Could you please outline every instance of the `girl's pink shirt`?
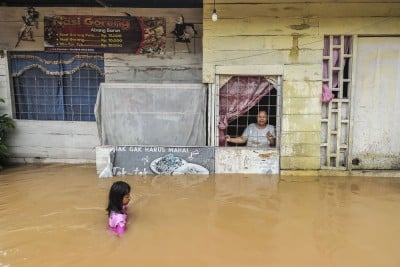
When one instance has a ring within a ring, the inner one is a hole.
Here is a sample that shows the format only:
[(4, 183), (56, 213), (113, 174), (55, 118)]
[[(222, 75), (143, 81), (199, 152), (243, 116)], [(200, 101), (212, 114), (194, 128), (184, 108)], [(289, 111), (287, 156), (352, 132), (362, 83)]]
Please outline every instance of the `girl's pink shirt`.
[[(127, 219), (127, 214), (125, 213), (119, 213), (112, 211), (111, 212), (109, 218), (109, 229), (114, 232), (114, 233), (119, 235), (124, 233), (126, 229)], [(123, 208), (125, 212), (127, 208), (125, 205)]]

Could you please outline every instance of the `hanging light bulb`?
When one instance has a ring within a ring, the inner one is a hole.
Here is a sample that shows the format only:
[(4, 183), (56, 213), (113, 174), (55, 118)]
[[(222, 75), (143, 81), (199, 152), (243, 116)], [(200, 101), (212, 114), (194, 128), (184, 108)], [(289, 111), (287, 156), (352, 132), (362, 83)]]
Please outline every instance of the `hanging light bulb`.
[(217, 17), (216, 9), (214, 9), (212, 15), (211, 19), (212, 17), (212, 21), (214, 21), (214, 22), (218, 20), (218, 15)]
[(214, 20), (214, 22), (218, 20), (218, 17), (215, 6), (215, 0), (214, 1), (214, 7), (213, 12), (211, 18), (213, 22)]

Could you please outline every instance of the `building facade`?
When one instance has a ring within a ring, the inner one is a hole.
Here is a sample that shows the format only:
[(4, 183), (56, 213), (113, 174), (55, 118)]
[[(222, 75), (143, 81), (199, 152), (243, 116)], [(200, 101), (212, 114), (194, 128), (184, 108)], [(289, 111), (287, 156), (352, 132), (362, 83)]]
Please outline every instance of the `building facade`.
[[(399, 113), (396, 107), (400, 100), (400, 2), (388, 1), (384, 4), (371, 1), (311, 1), (307, 2), (289, 1), (281, 2), (260, 0), (247, 4), (242, 1), (204, 1), (203, 9), (133, 9), (135, 16), (166, 18), (166, 49), (163, 55), (143, 55), (104, 53), (104, 83), (193, 83), (204, 84), (206, 88), (206, 140), (196, 145), (215, 147), (215, 171), (224, 173), (235, 172), (252, 172), (289, 174), (358, 173), (372, 170), (395, 171), (400, 169)], [(54, 121), (17, 119), (16, 128), (8, 140), (13, 159), (18, 162), (96, 162), (96, 148), (101, 145), (95, 121)], [(7, 104), (1, 107), (4, 112), (16, 115), (14, 84), (9, 63), (15, 51), (44, 51), (43, 21), (39, 21), (38, 29), (33, 29), (35, 41), (23, 41), (15, 48), (16, 36), (21, 26), (24, 8), (0, 7), (0, 47), (3, 51), (0, 61), (0, 92)], [(267, 108), (269, 122), (275, 126), (277, 146), (267, 149), (261, 148), (231, 147), (224, 138), (225, 134), (240, 135), (246, 125), (255, 120), (256, 111)], [(36, 8), (41, 15), (77, 15), (118, 16), (131, 10), (115, 8)], [(196, 33), (190, 43), (177, 41), (173, 33), (179, 16), (194, 24)], [(323, 89), (333, 94), (333, 99), (321, 101)], [(249, 94), (234, 98), (238, 88), (245, 88)], [(219, 16), (217, 22), (210, 19), (214, 8)]]

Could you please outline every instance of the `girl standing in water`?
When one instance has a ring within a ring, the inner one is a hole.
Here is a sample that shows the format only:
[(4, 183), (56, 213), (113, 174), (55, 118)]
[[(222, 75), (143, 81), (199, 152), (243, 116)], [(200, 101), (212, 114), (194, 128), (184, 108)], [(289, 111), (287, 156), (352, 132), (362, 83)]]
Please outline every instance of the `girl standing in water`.
[(118, 181), (113, 183), (110, 189), (109, 194), (109, 201), (108, 206), (106, 210), (108, 212), (109, 222), (109, 229), (113, 231), (116, 234), (120, 235), (124, 233), (126, 229), (127, 219), (127, 206), (130, 200), (130, 194), (131, 188), (129, 184), (123, 181)]

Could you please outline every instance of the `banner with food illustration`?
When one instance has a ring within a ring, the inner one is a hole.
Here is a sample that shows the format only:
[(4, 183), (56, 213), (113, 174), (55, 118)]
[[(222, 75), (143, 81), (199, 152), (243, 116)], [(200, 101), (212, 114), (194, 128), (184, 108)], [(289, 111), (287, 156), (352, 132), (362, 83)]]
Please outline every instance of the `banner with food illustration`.
[(86, 16), (64, 15), (58, 15), (56, 16), (44, 16), (44, 47), (45, 51), (67, 52), (99, 52), (122, 53), (145, 54), (164, 54), (166, 45), (166, 18), (158, 17), (113, 16)]
[(170, 147), (166, 146), (116, 146), (110, 157), (111, 159), (113, 175), (147, 175), (151, 174), (160, 175), (197, 174), (207, 174), (214, 173), (214, 147), (182, 147), (174, 146)]

